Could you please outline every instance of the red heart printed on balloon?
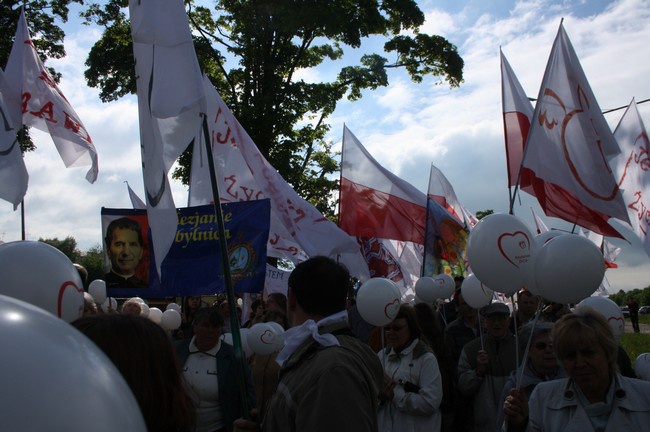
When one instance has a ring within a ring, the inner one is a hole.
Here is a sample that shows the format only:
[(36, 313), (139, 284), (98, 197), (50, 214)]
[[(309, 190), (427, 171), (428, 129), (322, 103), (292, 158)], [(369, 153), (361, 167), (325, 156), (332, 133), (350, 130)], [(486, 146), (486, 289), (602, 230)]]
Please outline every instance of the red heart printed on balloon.
[[(67, 289), (71, 288), (79, 293), (83, 294), (83, 288), (79, 288), (73, 281), (65, 281), (61, 286), (59, 290), (57, 304), (57, 314), (59, 318), (62, 318), (63, 308), (65, 298), (69, 298), (69, 296), (65, 296)], [(81, 301), (79, 309), (79, 316), (83, 315), (83, 301)]]
[(399, 307), (399, 299), (395, 299), (395, 300), (387, 304), (384, 308), (384, 313), (387, 318), (393, 319), (397, 314)]
[(513, 233), (504, 233), (498, 237), (498, 248), (504, 258), (513, 265), (518, 268), (529, 260), (530, 256), (530, 238), (522, 231), (517, 231)]
[(619, 327), (625, 328), (624, 327), (625, 323), (624, 318), (619, 317), (615, 317), (613, 316), (608, 318), (608, 322), (612, 321), (612, 320), (616, 321), (620, 321), (618, 323)]
[(260, 341), (263, 343), (267, 345), (271, 345), (275, 344), (275, 333), (271, 330), (265, 330), (260, 336)]

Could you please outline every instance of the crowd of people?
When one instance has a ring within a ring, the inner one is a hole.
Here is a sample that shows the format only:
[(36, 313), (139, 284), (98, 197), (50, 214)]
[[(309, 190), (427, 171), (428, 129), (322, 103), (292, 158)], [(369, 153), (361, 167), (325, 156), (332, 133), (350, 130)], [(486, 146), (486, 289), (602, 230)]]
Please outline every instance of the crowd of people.
[(230, 330), (229, 307), (223, 295), (211, 306), (199, 296), (184, 298), (181, 307), (182, 323), (178, 330), (170, 332), (142, 317), (142, 299), (127, 299), (119, 311), (104, 312), (87, 298), (84, 317), (72, 323), (106, 353), (124, 376), (138, 402), (150, 432), (302, 431), (376, 431), (383, 432), (436, 431), (563, 431), (567, 425), (584, 431), (644, 430), (650, 422), (650, 382), (635, 379), (624, 351), (618, 344), (607, 321), (597, 312), (584, 307), (574, 312), (564, 305), (547, 304), (524, 289), (518, 293), (514, 312), (505, 303), (496, 301), (477, 311), (464, 301), (460, 288), (461, 277), (449, 304), (402, 304), (392, 322), (377, 328), (364, 321), (354, 303), (348, 271), (332, 259), (316, 256), (296, 266), (290, 275), (287, 295), (276, 293), (252, 301), (242, 319), (240, 307), (237, 311), (242, 328), (270, 322), (284, 329), (284, 345), (273, 353), (245, 356), (223, 340), (223, 334)]

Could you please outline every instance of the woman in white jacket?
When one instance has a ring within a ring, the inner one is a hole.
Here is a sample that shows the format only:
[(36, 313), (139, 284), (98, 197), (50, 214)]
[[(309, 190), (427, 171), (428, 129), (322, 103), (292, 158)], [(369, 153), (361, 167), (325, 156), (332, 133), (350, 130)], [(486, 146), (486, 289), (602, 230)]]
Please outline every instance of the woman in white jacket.
[(424, 431), (438, 432), (441, 428), (441, 419), (440, 406), (443, 394), (441, 378), (438, 363), (435, 356), (427, 345), (419, 339), (421, 331), (413, 308), (407, 305), (402, 305), (395, 319), (388, 325), (384, 327), (386, 343), (386, 348), (382, 350), (378, 354), (384, 368), (384, 387), (380, 394), (381, 407), (379, 411), (379, 432), (407, 432)]
[(552, 338), (556, 354), (569, 378), (538, 384), (532, 394), (528, 406), (521, 394), (510, 395), (505, 401), (504, 410), (511, 420), (521, 428), (525, 426), (527, 431), (602, 431), (606, 432), (647, 430), (650, 423), (650, 382), (624, 377), (617, 372), (617, 343), (607, 322), (601, 314), (585, 308), (572, 314), (566, 315), (556, 322), (552, 332)]

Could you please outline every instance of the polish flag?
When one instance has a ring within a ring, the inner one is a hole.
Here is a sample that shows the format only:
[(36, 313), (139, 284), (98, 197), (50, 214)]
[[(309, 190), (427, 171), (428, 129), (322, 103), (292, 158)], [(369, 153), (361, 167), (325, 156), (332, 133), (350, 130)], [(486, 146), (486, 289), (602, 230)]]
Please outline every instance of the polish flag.
[(366, 238), (380, 238), (412, 242), (418, 244), (424, 244), (426, 220), (426, 195), (407, 182), (401, 179), (380, 165), (369, 153), (347, 127), (344, 127), (341, 170), (339, 226), (350, 235)]
[(611, 217), (628, 222), (627, 210), (609, 162), (620, 150), (595, 98), (568, 37), (560, 24), (543, 79), (525, 147), (521, 175), (521, 184), (531, 184), (535, 195), (547, 215), (558, 217), (604, 235), (624, 238), (607, 222)]
[(527, 185), (521, 184), (519, 174), (525, 145), (533, 114), (533, 107), (504, 54), (500, 50), (502, 89), (502, 103), (507, 164), (508, 182), (509, 187), (515, 186), (519, 183), (522, 190), (534, 195), (532, 189)]
[(464, 220), (464, 216), (462, 211), (462, 207), (457, 198), (453, 187), (441, 170), (436, 167), (432, 163), (431, 167), (428, 189), (428, 196), (438, 203), (457, 219), (461, 223), (467, 224), (468, 222)]

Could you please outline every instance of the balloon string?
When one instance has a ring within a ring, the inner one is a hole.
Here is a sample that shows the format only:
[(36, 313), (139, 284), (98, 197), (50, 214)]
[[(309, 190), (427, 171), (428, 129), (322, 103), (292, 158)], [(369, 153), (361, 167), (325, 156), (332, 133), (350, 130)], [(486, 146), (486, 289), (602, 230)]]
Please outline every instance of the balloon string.
[(484, 348), (484, 339), (483, 335), (481, 318), (479, 310), (477, 310), (477, 320), (479, 331), (480, 340), (481, 344), (481, 349), (483, 352)]
[[(543, 303), (540, 298), (538, 309), (535, 314), (532, 322), (530, 334), (527, 341), (526, 346), (523, 357), (525, 362), (528, 357), (529, 352), (536, 324), (538, 319), (541, 314)], [(522, 367), (518, 372), (516, 383), (516, 388), (518, 389), (520, 388), (523, 375), (525, 367)]]
[(519, 349), (519, 343), (518, 332), (517, 317), (518, 307), (515, 306), (514, 294), (510, 294), (510, 299), (513, 306), (513, 321), (515, 340), (516, 350), (515, 354), (516, 360), (516, 370), (520, 367)]

